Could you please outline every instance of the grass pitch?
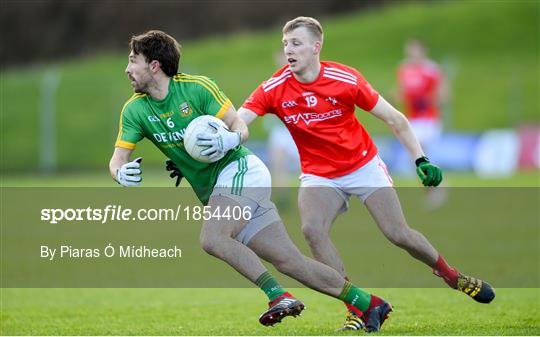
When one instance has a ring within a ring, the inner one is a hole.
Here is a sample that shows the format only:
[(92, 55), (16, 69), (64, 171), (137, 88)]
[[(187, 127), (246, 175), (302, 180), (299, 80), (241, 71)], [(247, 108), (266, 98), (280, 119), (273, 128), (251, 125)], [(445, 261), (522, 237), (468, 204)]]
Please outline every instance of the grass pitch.
[[(363, 335), (363, 332), (335, 332), (344, 319), (345, 308), (339, 301), (307, 289), (293, 289), (293, 293), (304, 301), (307, 307), (300, 318), (287, 318), (281, 323), (269, 329), (258, 324), (258, 316), (266, 307), (264, 294), (259, 289), (2, 289), (1, 335), (344, 335)], [(448, 289), (378, 289), (372, 291), (388, 299), (394, 305), (394, 311), (383, 327), (380, 335), (540, 335), (540, 289), (497, 289), (497, 298), (489, 305), (478, 304), (464, 295)]]

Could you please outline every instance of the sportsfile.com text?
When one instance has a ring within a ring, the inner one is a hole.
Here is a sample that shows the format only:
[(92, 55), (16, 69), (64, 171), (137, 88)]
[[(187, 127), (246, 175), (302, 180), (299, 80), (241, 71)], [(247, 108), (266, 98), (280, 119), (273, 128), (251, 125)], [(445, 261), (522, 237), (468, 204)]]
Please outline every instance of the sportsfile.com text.
[(247, 221), (251, 219), (251, 211), (249, 207), (232, 206), (234, 207), (191, 206), (179, 205), (175, 208), (142, 208), (134, 210), (130, 208), (126, 208), (119, 205), (108, 205), (103, 208), (94, 208), (89, 206), (85, 208), (42, 208), (40, 220), (53, 224), (61, 222), (86, 221), (95, 221), (103, 224), (112, 221), (173, 221), (184, 220), (191, 221), (208, 220), (212, 219), (217, 220), (245, 220)]

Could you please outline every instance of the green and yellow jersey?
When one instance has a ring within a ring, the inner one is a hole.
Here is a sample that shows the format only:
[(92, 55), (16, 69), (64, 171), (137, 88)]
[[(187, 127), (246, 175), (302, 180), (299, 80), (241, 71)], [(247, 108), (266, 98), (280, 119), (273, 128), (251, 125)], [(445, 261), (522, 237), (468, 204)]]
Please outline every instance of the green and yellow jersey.
[(134, 94), (124, 105), (121, 112), (118, 137), (115, 146), (133, 150), (138, 142), (145, 138), (150, 140), (169, 158), (179, 167), (186, 178), (203, 204), (207, 204), (209, 198), (221, 170), (230, 163), (251, 153), (244, 146), (239, 146), (231, 150), (220, 160), (214, 163), (202, 163), (191, 158), (184, 148), (183, 137), (186, 128), (193, 119), (202, 115), (211, 115), (221, 118), (231, 106), (231, 102), (211, 79), (207, 77), (180, 73), (171, 78), (168, 89), (168, 95), (162, 100), (157, 100), (146, 94)]

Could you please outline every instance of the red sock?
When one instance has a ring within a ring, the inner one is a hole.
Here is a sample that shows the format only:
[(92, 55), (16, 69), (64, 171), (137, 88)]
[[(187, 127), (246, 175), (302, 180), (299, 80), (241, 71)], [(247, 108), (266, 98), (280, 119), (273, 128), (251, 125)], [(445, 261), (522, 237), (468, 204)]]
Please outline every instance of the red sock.
[(450, 287), (455, 288), (457, 287), (458, 271), (454, 268), (449, 265), (446, 261), (442, 255), (439, 255), (438, 259), (433, 268), (433, 273), (438, 276), (443, 278), (443, 279)]

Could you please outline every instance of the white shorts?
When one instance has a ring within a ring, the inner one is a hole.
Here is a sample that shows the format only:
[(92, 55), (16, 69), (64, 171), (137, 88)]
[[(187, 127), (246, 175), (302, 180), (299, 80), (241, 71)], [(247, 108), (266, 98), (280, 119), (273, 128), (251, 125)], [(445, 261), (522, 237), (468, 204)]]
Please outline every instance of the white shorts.
[(421, 119), (411, 119), (410, 122), (411, 127), (417, 138), (422, 145), (423, 146), (427, 146), (431, 143), (435, 142), (441, 137), (442, 131), (442, 126), (439, 120), (427, 118)]
[(281, 221), (275, 205), (270, 201), (271, 191), (271, 179), (270, 172), (261, 160), (256, 155), (247, 155), (227, 165), (220, 173), (211, 196), (225, 196), (237, 202), (242, 208), (250, 207), (251, 217), (248, 222), (236, 237), (236, 239), (246, 245), (257, 233), (267, 226), (275, 222)]
[(344, 206), (340, 212), (345, 212), (348, 208), (349, 199), (351, 195), (357, 196), (364, 203), (371, 194), (377, 190), (384, 187), (393, 187), (393, 182), (388, 172), (385, 164), (380, 157), (377, 155), (363, 166), (356, 170), (346, 175), (334, 178), (327, 178), (311, 174), (302, 174), (300, 177), (301, 183), (301, 187), (331, 187), (335, 189), (345, 202)]

